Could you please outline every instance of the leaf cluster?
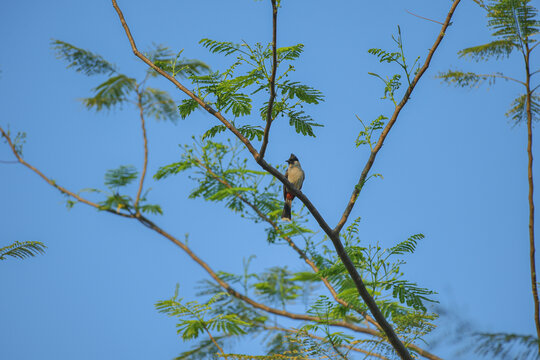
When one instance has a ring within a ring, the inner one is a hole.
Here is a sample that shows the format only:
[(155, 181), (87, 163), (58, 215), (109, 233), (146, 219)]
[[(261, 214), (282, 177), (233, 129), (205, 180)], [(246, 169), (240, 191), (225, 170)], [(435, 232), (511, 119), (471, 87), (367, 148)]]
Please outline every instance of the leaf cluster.
[[(308, 236), (314, 232), (304, 226), (306, 213), (299, 212), (293, 222), (283, 224), (279, 223), (283, 202), (280, 198), (281, 186), (272, 176), (265, 172), (249, 169), (248, 160), (244, 155), (243, 148), (240, 144), (229, 141), (224, 144), (206, 139), (201, 141), (194, 141), (194, 144), (181, 146), (182, 151), (179, 161), (160, 167), (154, 177), (157, 181), (173, 175), (187, 172), (196, 185), (191, 191), (189, 197), (194, 199), (201, 198), (207, 201), (224, 203), (227, 208), (257, 223), (263, 221), (270, 225), (266, 230), (268, 241), (273, 243), (285, 237)], [(221, 131), (220, 126), (214, 127), (209, 131)]]
[(27, 241), (21, 242), (15, 241), (13, 244), (0, 248), (0, 260), (6, 260), (7, 257), (22, 259), (35, 256), (39, 254), (44, 254), (45, 250), (48, 247), (42, 243), (38, 241)]
[[(493, 41), (483, 44), (466, 48), (458, 52), (460, 57), (468, 57), (476, 61), (485, 61), (492, 58), (499, 59), (509, 57), (514, 50), (522, 53), (524, 59), (528, 59), (538, 40), (534, 37), (539, 33), (540, 25), (537, 9), (530, 5), (530, 0), (501, 0), (484, 2), (480, 0), (475, 1), (485, 10), (488, 20), (487, 25), (492, 31)], [(439, 73), (437, 77), (449, 84), (461, 87), (477, 87), (484, 83), (492, 86), (497, 79), (511, 80), (525, 86), (527, 83), (506, 76), (500, 72), (485, 74), (479, 74), (472, 72), (466, 72), (458, 70), (450, 70)], [(505, 114), (517, 124), (526, 118), (527, 95), (523, 94), (512, 101), (510, 110)], [(540, 112), (540, 99), (535, 93), (536, 88), (530, 90), (531, 110), (533, 120), (538, 120)]]
[[(265, 46), (259, 43), (252, 45), (246, 43), (238, 44), (231, 42), (222, 42), (209, 39), (203, 39), (199, 42), (212, 53), (228, 56), (235, 56), (235, 60), (231, 66), (224, 71), (217, 71), (204, 75), (192, 74), (189, 78), (196, 88), (195, 93), (207, 103), (214, 107), (220, 112), (233, 115), (234, 119), (251, 115), (253, 107), (253, 96), (260, 92), (270, 93), (271, 85), (272, 53), (271, 43)], [(320, 91), (299, 82), (287, 80), (290, 72), (294, 71), (294, 67), (290, 63), (287, 68), (276, 76), (275, 87), (277, 96), (272, 108), (272, 112), (268, 114), (268, 102), (263, 103), (258, 112), (263, 121), (274, 121), (279, 115), (288, 117), (290, 125), (294, 127), (295, 131), (303, 135), (315, 136), (313, 128), (322, 125), (314, 121), (312, 117), (301, 110), (304, 104), (317, 104), (325, 99)], [(297, 59), (303, 51), (303, 44), (276, 49), (277, 66)], [(255, 138), (262, 140), (262, 127), (255, 124), (238, 124), (237, 128), (251, 140)], [(184, 99), (178, 108), (183, 119), (188, 116), (199, 106), (193, 99)], [(214, 128), (206, 132), (205, 137), (212, 137), (221, 132)]]
[[(119, 73), (117, 68), (99, 55), (59, 40), (52, 41), (52, 47), (58, 58), (68, 62), (68, 68), (72, 68), (89, 76), (96, 75), (107, 75), (106, 79), (93, 89), (93, 96), (81, 100), (88, 109), (99, 111), (120, 108), (127, 103), (135, 104), (141, 108), (144, 116), (152, 117), (158, 120), (165, 120), (176, 121), (180, 116), (175, 103), (166, 91), (146, 86), (147, 79), (156, 75), (155, 71), (151, 69), (147, 71), (146, 76), (141, 80)], [(179, 60), (180, 52), (175, 56), (170, 49), (162, 45), (154, 45), (153, 49), (146, 53), (147, 57), (165, 71), (170, 72), (175, 76), (184, 76), (188, 74), (200, 73), (210, 70), (207, 65), (197, 60)]]
[[(403, 72), (409, 86), (411, 85), (411, 77), (415, 75), (419, 69), (418, 61), (420, 60), (420, 56), (416, 58), (412, 65), (407, 64), (403, 45), (403, 41), (400, 27), (398, 25), (398, 32), (397, 36), (392, 36), (392, 39), (397, 47), (398, 51), (394, 52), (387, 51), (379, 48), (372, 48), (368, 50), (368, 52), (378, 58), (380, 63), (385, 63), (389, 64), (393, 63), (398, 65)], [(368, 74), (381, 80), (384, 84), (384, 95), (381, 99), (388, 99), (397, 107), (396, 96), (396, 92), (401, 86), (401, 79), (402, 75), (398, 74), (395, 74), (390, 77), (384, 77), (376, 73), (368, 72)]]

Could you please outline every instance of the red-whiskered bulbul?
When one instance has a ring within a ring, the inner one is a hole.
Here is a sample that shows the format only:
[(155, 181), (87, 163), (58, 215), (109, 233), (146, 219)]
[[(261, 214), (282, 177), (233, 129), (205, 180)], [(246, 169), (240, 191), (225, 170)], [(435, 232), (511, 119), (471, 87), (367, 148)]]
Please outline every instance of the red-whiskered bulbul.
[[(290, 157), (286, 162), (288, 163), (288, 167), (284, 175), (288, 180), (294, 187), (295, 189), (300, 190), (302, 187), (303, 182), (305, 178), (305, 174), (299, 162), (297, 157), (292, 153)], [(291, 221), (291, 207), (292, 201), (295, 196), (289, 192), (285, 185), (283, 187), (283, 194), (285, 202), (282, 214), (282, 220), (287, 221)]]

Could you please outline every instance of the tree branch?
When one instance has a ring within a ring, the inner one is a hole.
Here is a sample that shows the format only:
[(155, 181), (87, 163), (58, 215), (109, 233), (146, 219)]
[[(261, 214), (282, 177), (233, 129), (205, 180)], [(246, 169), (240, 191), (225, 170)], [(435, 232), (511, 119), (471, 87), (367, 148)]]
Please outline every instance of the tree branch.
[(257, 302), (249, 297), (238, 292), (229, 284), (223, 280), (211, 269), (209, 265), (200, 258), (185, 244), (142, 215), (136, 219), (150, 229), (165, 237), (179, 247), (185, 252), (210, 275), (211, 278), (215, 281), (230, 295), (250, 305), (255, 308), (262, 310), (269, 313), (297, 320), (302, 320), (320, 323), (328, 323), (328, 325), (346, 328), (357, 332), (379, 337), (381, 337), (380, 332), (374, 329), (367, 328), (358, 326), (354, 324), (343, 321), (331, 321), (327, 322), (319, 317), (310, 315), (293, 313), (283, 310), (276, 309)]
[(418, 82), (429, 66), (432, 58), (439, 45), (444, 37), (453, 15), (456, 8), (460, 2), (460, 0), (454, 0), (454, 1), (447, 15), (446, 19), (434, 44), (430, 50), (424, 63), (407, 89), (401, 101), (395, 109), (393, 114), (380, 136), (378, 142), (371, 152), (370, 156), (362, 172), (359, 180), (355, 188), (340, 220), (334, 230), (338, 234), (346, 222), (354, 206), (360, 192), (367, 179), (367, 176), (374, 162), (376, 157), (384, 142), (389, 132), (395, 123), (399, 114), (409, 99), (411, 94)]
[[(102, 210), (99, 205), (81, 197), (81, 196), (59, 185), (53, 180), (44, 175), (41, 171), (25, 161), (22, 157), (17, 151), (13, 143), (10, 138), (1, 126), (0, 131), (2, 136), (6, 139), (10, 147), (18, 162), (31, 170), (38, 175), (49, 184), (64, 194), (72, 197), (79, 201), (79, 202), (84, 203), (97, 209)], [(107, 212), (120, 216), (129, 218), (133, 218), (132, 215), (119, 212), (108, 209), (106, 209)]]
[(143, 109), (142, 100), (142, 95), (137, 88), (137, 105), (139, 109), (140, 113), (141, 125), (144, 143), (144, 158), (143, 169), (141, 175), (139, 186), (134, 205), (137, 217), (140, 213), (138, 205), (143, 187), (144, 182), (147, 168), (148, 158), (148, 143), (145, 125), (144, 113)]
[[(535, 259), (535, 245), (534, 222), (534, 213), (535, 211), (533, 195), (534, 190), (533, 175), (533, 164), (532, 143), (533, 139), (532, 132), (532, 109), (531, 111), (532, 92), (530, 89), (530, 79), (531, 79), (529, 58), (530, 60), (530, 52), (528, 48), (528, 41), (526, 41), (525, 45), (527, 49), (525, 60), (527, 99), (526, 107), (527, 119), (527, 132), (528, 178), (528, 185), (529, 221), (528, 228), (529, 226), (530, 260), (531, 284), (534, 307), (534, 319), (538, 338), (540, 338), (540, 305), (537, 287), (537, 279)], [(540, 343), (538, 351), (540, 355)]]
[[(276, 223), (265, 215), (257, 206), (248, 200), (240, 193), (236, 193), (235, 196), (252, 209), (261, 219), (269, 224), (276, 232), (280, 233), (280, 235), (289, 245), (311, 268), (315, 273), (319, 273), (319, 269), (311, 259), (307, 257), (306, 253), (300, 249), (290, 237), (284, 234)], [(343, 306), (354, 310), (364, 317), (369, 322), (378, 328), (380, 328), (377, 322), (368, 314), (355, 308), (339, 297), (336, 291), (330, 283), (327, 278), (321, 276), (321, 280), (329, 291), (335, 300), (337, 302)], [(230, 183), (215, 173), (199, 159), (196, 159), (199, 165), (203, 167), (209, 175), (231, 190), (233, 187)]]
[(275, 90), (275, 81), (278, 63), (277, 62), (277, 51), (276, 47), (277, 37), (277, 7), (276, 0), (271, 0), (272, 4), (273, 16), (273, 31), (272, 54), (272, 69), (270, 81), (270, 95), (266, 117), (266, 123), (263, 140), (259, 153), (260, 158), (263, 159), (265, 154), (266, 149), (268, 144), (270, 127), (273, 120), (272, 116), (272, 112), (275, 99), (276, 95)]
[(340, 222), (335, 230), (331, 229), (315, 207), (302, 192), (294, 188), (286, 178), (280, 172), (265, 161), (246, 138), (228, 121), (224, 117), (182, 85), (174, 78), (159, 68), (137, 50), (135, 43), (122, 13), (117, 4), (116, 0), (112, 0), (113, 6), (118, 14), (134, 53), (138, 57), (160, 74), (169, 80), (211, 114), (217, 118), (243, 143), (259, 165), (290, 189), (291, 193), (301, 200), (311, 213), (322, 229), (331, 239), (338, 255), (349, 273), (358, 290), (360, 295), (387, 336), (389, 341), (402, 359), (410, 360), (411, 356), (390, 325), (382, 314), (374, 300), (367, 290), (353, 263), (348, 256), (339, 238), (339, 232), (345, 223), (359, 194), (360, 185), (364, 183), (368, 173), (383, 142), (389, 131), (395, 122), (399, 113), (409, 98), (414, 87), (428, 67), (434, 53), (444, 36), (453, 14), (460, 0), (455, 0), (447, 16), (446, 20), (436, 41), (429, 53), (426, 61), (407, 90), (403, 98), (383, 132), (366, 165), (349, 203)]

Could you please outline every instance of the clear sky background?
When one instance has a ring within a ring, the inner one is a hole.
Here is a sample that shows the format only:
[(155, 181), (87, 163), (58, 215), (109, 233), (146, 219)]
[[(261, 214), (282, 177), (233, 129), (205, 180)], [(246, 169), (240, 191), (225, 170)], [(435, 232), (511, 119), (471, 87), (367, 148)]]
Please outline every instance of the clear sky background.
[[(387, 247), (420, 232), (427, 236), (405, 267), (407, 278), (438, 292), (439, 305), (481, 331), (534, 334), (528, 251), (526, 127), (509, 124), (504, 114), (521, 89), (511, 83), (499, 82), (496, 87), (470, 90), (451, 88), (434, 78), (438, 72), (453, 68), (495, 71), (522, 78), (522, 61), (517, 55), (510, 60), (477, 64), (457, 58), (457, 50), (490, 41), (483, 12), (469, 0), (463, 0), (437, 53), (390, 134), (372, 169), (385, 177), (367, 183), (350, 218), (362, 217), (361, 236), (365, 244), (379, 242)], [(174, 245), (135, 222), (115, 217), (81, 204), (67, 211), (63, 195), (21, 165), (0, 163), (0, 248), (14, 241), (42, 240), (48, 247), (45, 255), (22, 261), (11, 259), (0, 264), (0, 358), (8, 360), (51, 359), (170, 359), (191, 346), (177, 338), (173, 320), (155, 311), (154, 302), (171, 296), (178, 282), (184, 298), (194, 300), (198, 281), (209, 276)], [(117, 65), (122, 73), (141, 79), (147, 69), (133, 54), (110, 1), (1, 1), (0, 5), (0, 125), (28, 133), (23, 155), (27, 161), (70, 190), (102, 186), (105, 171), (125, 164), (142, 165), (142, 141), (136, 109), (126, 106), (123, 110), (98, 114), (87, 111), (77, 99), (91, 95), (91, 90), (104, 79), (77, 74), (56, 58), (50, 47), (50, 39), (59, 39), (97, 53)], [(295, 152), (307, 174), (303, 190), (332, 226), (338, 221), (369, 153), (353, 145), (360, 128), (355, 114), (368, 121), (392, 111), (388, 103), (381, 101), (383, 84), (366, 73), (394, 74), (398, 69), (380, 63), (366, 51), (373, 47), (393, 50), (391, 37), (401, 25), (407, 57), (424, 59), (441, 26), (410, 15), (405, 10), (443, 22), (451, 1), (394, 0), (346, 2), (284, 0), (278, 22), (278, 47), (300, 43), (306, 46), (293, 78), (322, 90), (327, 101), (308, 111), (326, 127), (317, 129), (317, 138), (301, 138), (284, 121), (273, 128), (266, 158), (277, 165)], [(215, 69), (223, 69), (231, 60), (210, 54), (197, 43), (202, 38), (253, 43), (271, 41), (270, 1), (169, 0), (153, 1), (119, 1), (139, 48), (147, 49), (154, 43), (166, 44), (174, 50), (184, 49), (183, 56), (202, 60)], [(255, 253), (254, 271), (285, 263), (294, 271), (304, 269), (288, 247), (268, 245), (262, 225), (251, 224), (215, 203), (186, 199), (193, 185), (184, 175), (156, 183), (149, 179), (153, 201), (161, 204), (166, 214), (155, 221), (180, 238), (189, 232), (191, 248), (215, 269), (240, 273), (243, 259)], [(189, 143), (191, 137), (218, 123), (201, 111), (176, 124), (149, 121), (150, 160), (149, 174), (179, 158), (178, 144)], [(449, 359), (471, 358), (445, 346), (435, 353)], [(160, 78), (153, 85), (171, 91), (176, 101), (185, 97)], [(0, 144), (0, 161), (14, 160), (6, 144)], [(448, 324), (457, 322), (441, 319), (441, 335)], [(534, 71), (539, 66), (538, 55), (532, 61)], [(534, 176), (540, 179), (537, 165)]]

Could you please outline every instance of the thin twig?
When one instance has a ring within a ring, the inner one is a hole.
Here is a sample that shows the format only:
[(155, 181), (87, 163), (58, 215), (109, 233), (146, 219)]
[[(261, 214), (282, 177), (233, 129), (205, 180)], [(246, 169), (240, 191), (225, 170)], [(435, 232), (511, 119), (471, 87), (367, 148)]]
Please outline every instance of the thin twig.
[(419, 15), (413, 13), (405, 9), (405, 11), (411, 15), (412, 15), (419, 18), (426, 20), (442, 25), (444, 25), (444, 24), (438, 21), (431, 19), (423, 17)]
[[(31, 170), (38, 175), (49, 184), (64, 194), (70, 196), (74, 198), (80, 202), (91, 206), (97, 209), (102, 210), (101, 206), (88, 200), (83, 198), (79, 195), (59, 185), (53, 180), (44, 175), (41, 171), (25, 161), (22, 157), (17, 151), (15, 147), (10, 138), (4, 130), (0, 126), (0, 131), (2, 136), (6, 139), (10, 147), (18, 162)], [(130, 218), (134, 217), (132, 215), (114, 211), (110, 209), (106, 209), (105, 211), (124, 217)]]
[(144, 159), (143, 168), (140, 179), (139, 186), (135, 202), (134, 201), (134, 206), (137, 216), (140, 212), (138, 205), (142, 191), (146, 173), (148, 160), (148, 144), (146, 130), (145, 126), (144, 109), (142, 103), (142, 95), (137, 88), (137, 95), (138, 99), (137, 101), (137, 105), (140, 111), (141, 125), (144, 143)]
[(272, 114), (273, 108), (274, 103), (276, 95), (275, 90), (275, 81), (278, 63), (277, 62), (277, 49), (276, 45), (277, 37), (277, 7), (276, 0), (271, 0), (272, 5), (273, 17), (273, 30), (272, 53), (272, 68), (270, 82), (269, 86), (270, 88), (270, 95), (266, 117), (266, 123), (265, 127), (263, 141), (259, 153), (260, 158), (263, 159), (265, 154), (266, 149), (268, 144), (270, 127), (273, 120)]
[(434, 44), (428, 54), (423, 66), (419, 70), (412, 82), (407, 89), (401, 101), (395, 109), (393, 114), (380, 136), (378, 142), (371, 152), (370, 156), (362, 172), (359, 180), (355, 188), (340, 220), (334, 230), (335, 232), (339, 233), (346, 222), (354, 206), (360, 192), (366, 180), (368, 174), (378, 153), (382, 146), (389, 132), (395, 123), (399, 114), (409, 99), (412, 92), (420, 79), (427, 69), (436, 50), (444, 37), (453, 15), (456, 8), (460, 2), (460, 0), (454, 0), (454, 1), (447, 15), (446, 19)]
[(477, 76), (482, 77), (488, 77), (499, 78), (518, 83), (524, 86), (526, 86), (526, 83), (517, 79), (507, 76), (500, 74), (476, 74)]
[(204, 329), (209, 337), (213, 343), (215, 345), (225, 358), (226, 360), (227, 358), (227, 357), (224, 351), (211, 334), (207, 327), (205, 326), (203, 326)]
[[(535, 211), (533, 195), (534, 191), (533, 174), (533, 163), (532, 144), (533, 140), (532, 133), (532, 111), (531, 109), (532, 93), (530, 89), (530, 80), (531, 78), (529, 62), (530, 58), (530, 50), (528, 47), (528, 41), (525, 41), (526, 51), (525, 61), (526, 75), (526, 87), (527, 91), (526, 95), (527, 99), (526, 109), (527, 115), (527, 133), (528, 175), (528, 183), (529, 187), (528, 192), (529, 214), (529, 232), (530, 254), (531, 283), (534, 306), (534, 319), (538, 338), (540, 338), (540, 304), (537, 287), (537, 279), (535, 259), (535, 246), (534, 223), (534, 209)], [(540, 343), (538, 351), (540, 354)]]

